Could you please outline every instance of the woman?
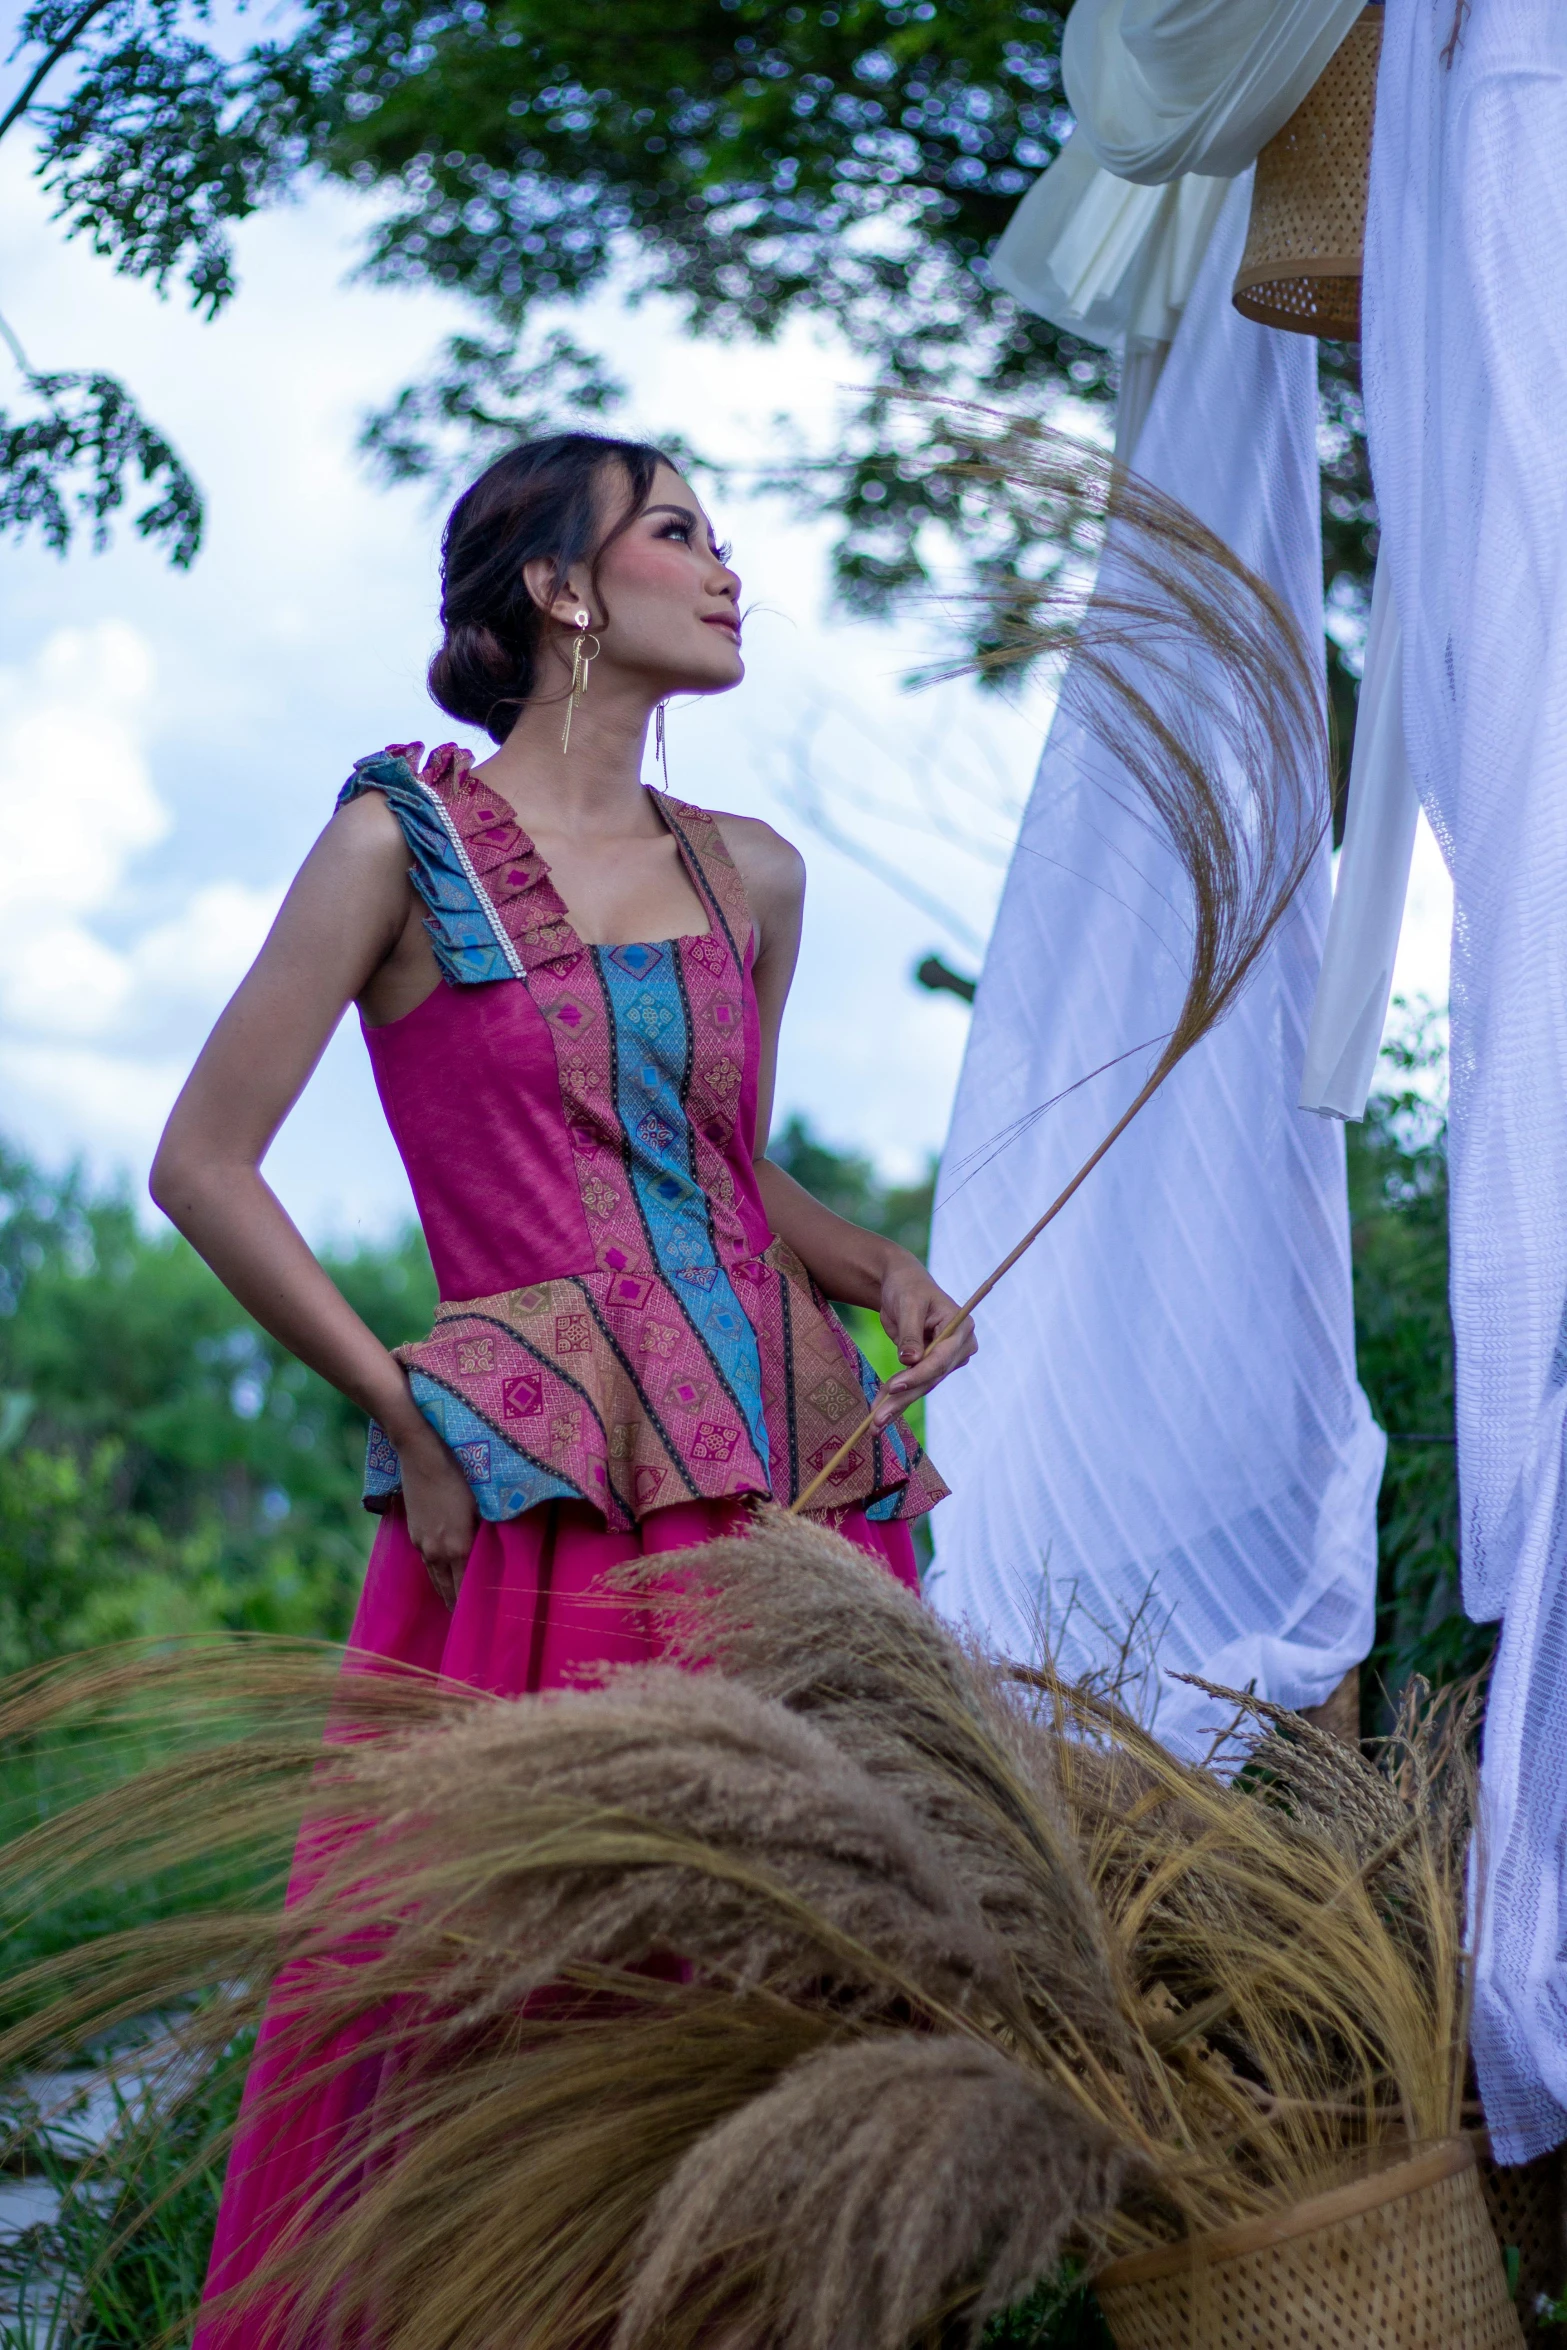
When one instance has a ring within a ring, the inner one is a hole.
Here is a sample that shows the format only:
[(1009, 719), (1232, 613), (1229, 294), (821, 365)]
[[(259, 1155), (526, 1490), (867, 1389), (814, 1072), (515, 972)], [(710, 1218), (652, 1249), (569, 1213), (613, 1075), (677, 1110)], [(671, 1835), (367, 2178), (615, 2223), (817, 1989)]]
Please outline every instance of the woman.
[[(428, 675), (436, 703), (497, 743), (490, 757), (403, 745), (361, 762), (176, 1105), (153, 1168), (152, 1195), (258, 1321), (371, 1415), (366, 1502), (383, 1514), (352, 1636), (353, 1647), (517, 1696), (650, 1652), (638, 1618), (592, 1597), (606, 1566), (731, 1531), (749, 1496), (793, 1500), (832, 1459), (878, 1387), (823, 1298), (877, 1308), (905, 1366), (876, 1401), (874, 1431), (839, 1463), (817, 1505), (834, 1525), (916, 1586), (908, 1522), (944, 1492), (897, 1411), (973, 1353), (969, 1326), (925, 1352), (956, 1309), (908, 1250), (835, 1217), (764, 1157), (779, 1027), (800, 939), (804, 871), (796, 851), (759, 820), (708, 813), (643, 788), (648, 722), (672, 693), (724, 693), (742, 681), (740, 583), (689, 485), (652, 447), (569, 434), (516, 448), (459, 499), (443, 537), (443, 641)], [(391, 1355), (339, 1295), (262, 1179), (259, 1164), (350, 1000), (357, 1002), (384, 1107), (408, 1171), (441, 1292), (433, 1336)], [(362, 2085), (345, 2074), (323, 2107), (241, 2134), (230, 2166), (211, 2282), (234, 2286), (265, 2249)], [(252, 2339), (243, 2315), (220, 2327), (226, 2346)]]

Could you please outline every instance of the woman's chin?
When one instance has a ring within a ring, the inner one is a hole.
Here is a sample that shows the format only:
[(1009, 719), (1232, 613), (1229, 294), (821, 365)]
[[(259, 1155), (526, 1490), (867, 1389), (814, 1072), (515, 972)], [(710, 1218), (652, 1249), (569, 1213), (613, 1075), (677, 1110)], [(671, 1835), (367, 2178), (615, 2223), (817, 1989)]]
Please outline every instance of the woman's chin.
[(681, 696), (710, 696), (731, 690), (743, 681), (746, 673), (743, 658), (737, 646), (730, 650), (719, 651), (712, 661), (666, 684), (661, 691), (660, 699)]

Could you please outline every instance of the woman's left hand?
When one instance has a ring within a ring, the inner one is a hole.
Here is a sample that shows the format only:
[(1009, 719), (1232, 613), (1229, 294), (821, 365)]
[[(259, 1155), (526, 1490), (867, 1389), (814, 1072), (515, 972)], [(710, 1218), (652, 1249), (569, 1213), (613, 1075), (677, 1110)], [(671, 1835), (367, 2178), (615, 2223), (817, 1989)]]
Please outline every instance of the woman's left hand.
[(931, 1342), (953, 1319), (959, 1307), (934, 1281), (913, 1253), (895, 1248), (881, 1286), (880, 1317), (905, 1367), (885, 1384), (874, 1406), (873, 1423), (879, 1429), (974, 1355), (977, 1344), (971, 1319), (967, 1318), (940, 1345), (931, 1349)]

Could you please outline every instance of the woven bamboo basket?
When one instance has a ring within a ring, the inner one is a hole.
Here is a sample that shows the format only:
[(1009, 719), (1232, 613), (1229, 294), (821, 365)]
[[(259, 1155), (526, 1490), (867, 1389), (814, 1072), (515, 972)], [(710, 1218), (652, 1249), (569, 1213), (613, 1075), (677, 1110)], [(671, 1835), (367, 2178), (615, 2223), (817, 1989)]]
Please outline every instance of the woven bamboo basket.
[(1246, 316), (1267, 325), (1327, 337), (1351, 339), (1359, 337), (1361, 280), (1376, 78), (1382, 38), (1383, 7), (1368, 5), (1297, 110), (1258, 156), (1247, 241), (1233, 291), (1234, 305)]
[(1290, 2208), (1170, 2247), (1124, 2257), (1100, 2272), (1094, 2288), (1118, 2350), (1428, 2350), (1520, 2350), (1523, 2339), (1469, 2139), (1453, 2137), (1401, 2163)]

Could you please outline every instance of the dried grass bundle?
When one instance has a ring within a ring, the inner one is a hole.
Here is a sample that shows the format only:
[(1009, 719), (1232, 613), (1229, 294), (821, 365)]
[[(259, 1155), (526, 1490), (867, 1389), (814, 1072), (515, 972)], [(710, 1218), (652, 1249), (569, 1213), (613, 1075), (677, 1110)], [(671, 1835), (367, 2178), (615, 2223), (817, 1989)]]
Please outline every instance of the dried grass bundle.
[(1227, 1778), (1176, 1762), (1104, 1696), (994, 1669), (831, 1533), (766, 1511), (751, 1534), (617, 1575), (663, 1618), (675, 1664), (626, 1671), (603, 1690), (508, 1703), (403, 1675), (332, 1677), (325, 1659), (248, 1644), (232, 1656), (78, 1665), (15, 1692), (0, 1737), (163, 1722), (175, 1745), (116, 1795), (95, 1794), (0, 1855), (0, 1895), (206, 1858), (220, 1871), (307, 1824), (288, 1912), (245, 1901), (98, 1942), (12, 1983), (3, 2056), (16, 2067), (155, 2007), (186, 2060), (211, 2060), (268, 1988), (294, 2067), (271, 2110), (284, 2127), (305, 2079), (370, 2081), (358, 2117), (249, 2291), (265, 2298), (281, 2344), (629, 2350), (903, 2350), (914, 2339), (964, 2338), (1076, 2243), (1118, 2251), (1290, 2202), (1395, 2143), (1451, 2130), (1462, 2076), (1462, 1871), (1469, 1789), (1462, 1709), (1413, 1705), (1380, 1765), (1259, 1707)]

